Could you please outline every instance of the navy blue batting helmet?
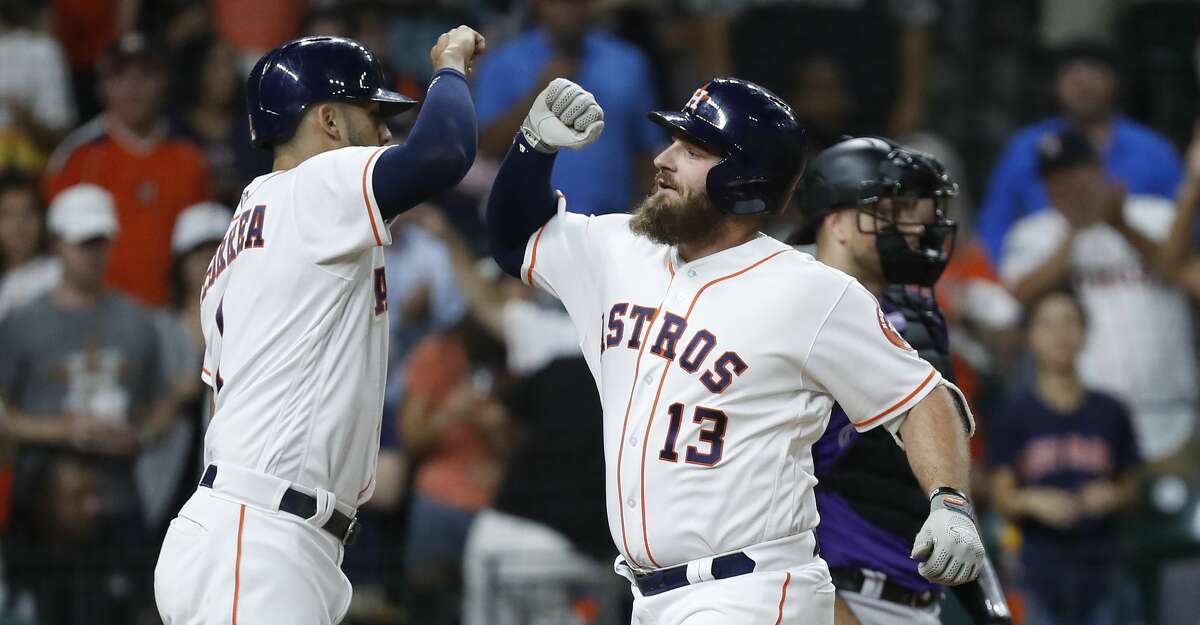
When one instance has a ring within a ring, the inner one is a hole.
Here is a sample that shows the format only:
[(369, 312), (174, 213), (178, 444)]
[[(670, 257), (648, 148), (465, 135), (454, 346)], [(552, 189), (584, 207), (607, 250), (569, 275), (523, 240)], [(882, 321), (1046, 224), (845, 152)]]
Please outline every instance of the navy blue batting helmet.
[(789, 106), (777, 96), (759, 85), (735, 78), (718, 78), (698, 88), (680, 112), (653, 112), (648, 115), (653, 122), (723, 157), (707, 174), (706, 189), (715, 206), (728, 213), (742, 215), (781, 211), (785, 208), (803, 173), (805, 161), (805, 132)]
[(249, 75), (247, 87), (247, 101), (251, 139), (257, 147), (270, 147), (290, 138), (306, 110), (315, 103), (335, 101), (346, 102), (378, 102), (383, 116), (399, 114), (415, 105), (416, 101), (386, 88), (381, 64), (368, 48), (355, 40), (337, 37), (317, 36), (290, 41), (264, 55), (256, 64)]

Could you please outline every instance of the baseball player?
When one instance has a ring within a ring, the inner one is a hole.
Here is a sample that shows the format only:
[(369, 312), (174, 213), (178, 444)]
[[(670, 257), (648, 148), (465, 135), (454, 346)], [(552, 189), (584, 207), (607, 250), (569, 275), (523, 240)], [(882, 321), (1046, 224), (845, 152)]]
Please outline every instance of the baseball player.
[[(805, 174), (800, 201), (804, 218), (793, 242), (816, 245), (816, 259), (853, 277), (879, 299), (885, 316), (904, 340), (948, 379), (953, 380), (945, 320), (930, 291), (950, 258), (958, 224), (947, 218), (945, 207), (958, 188), (935, 157), (902, 147), (885, 139), (869, 137), (844, 140), (817, 155)], [(859, 433), (844, 409), (836, 405), (827, 428), (813, 448), (816, 502), (821, 518), (817, 533), (837, 591), (840, 609), (848, 609), (853, 615), (844, 622), (868, 625), (937, 624), (941, 587), (927, 579), (911, 556), (914, 542), (927, 516), (927, 497), (903, 453), (886, 433), (878, 429)], [(992, 569), (984, 559), (986, 579), (956, 588), (962, 601), (981, 624), (1010, 623), (1007, 607)]]
[(557, 149), (586, 147), (602, 132), (604, 114), (591, 95), (570, 81), (557, 78), (537, 97), (500, 170), (486, 211), (493, 256), (505, 271), (560, 298), (575, 324), (603, 404), (608, 521), (618, 552), (615, 569), (632, 583), (635, 624), (832, 623), (833, 587), (813, 530), (817, 525), (811, 446), (824, 430), (834, 403), (842, 405), (859, 431), (883, 428), (902, 441), (914, 471), (933, 496), (914, 554), (926, 560), (921, 571), (936, 583), (957, 584), (974, 578), (984, 551), (962, 492), (968, 480), (967, 440), (972, 422), (956, 389), (899, 337), (868, 290), (848, 276), (757, 231), (765, 215), (785, 208), (803, 169), (804, 132), (787, 104), (765, 89), (740, 79), (720, 78), (699, 87), (680, 112), (653, 112), (650, 118), (671, 132), (675, 140), (653, 160), (658, 174), (652, 191), (631, 215), (583, 216), (566, 211), (566, 197), (552, 193), (549, 181)]
[(416, 103), (385, 88), (380, 64), (373, 53), (355, 40), (317, 36), (289, 42), (261, 57), (249, 75), (247, 98), (252, 141), (274, 152), (274, 171), (252, 181), (246, 188), (223, 241), (210, 264), (201, 295), (205, 349), (202, 379), (215, 393), (215, 414), (205, 436), (205, 469), (198, 488), (169, 526), (155, 572), (155, 594), (166, 625), (232, 623), (336, 624), (344, 617), (352, 588), (340, 569), (344, 546), (357, 532), (356, 509), (371, 497), (379, 442), (387, 346), (387, 299), (382, 246), (391, 242), (387, 223), (402, 212), (458, 183), (472, 164), (477, 142), (476, 118), (464, 75), (484, 46), (484, 38), (464, 25), (442, 35), (430, 53), (435, 73), (408, 142), (391, 147), (386, 120)]

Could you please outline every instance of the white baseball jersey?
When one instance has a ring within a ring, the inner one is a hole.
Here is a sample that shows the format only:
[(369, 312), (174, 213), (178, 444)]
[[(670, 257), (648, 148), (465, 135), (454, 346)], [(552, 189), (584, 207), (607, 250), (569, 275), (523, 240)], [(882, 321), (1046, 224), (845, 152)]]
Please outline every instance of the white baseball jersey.
[(371, 182), (374, 163), (385, 148), (348, 147), (316, 155), (293, 169), (261, 176), (247, 186), (224, 240), (209, 267), (202, 293), (202, 325), (206, 343), (202, 379), (215, 390), (216, 411), (205, 438), (205, 461), (234, 464), (308, 487), (332, 491), (341, 503), (354, 507), (369, 499), (373, 491), (387, 360), (387, 299), (382, 246), (390, 243), (390, 235), (374, 199)]
[(608, 519), (615, 544), (627, 561), (635, 567), (660, 568), (797, 534), (817, 526), (811, 445), (823, 433), (835, 400), (862, 431), (897, 420), (942, 382), (935, 368), (919, 358), (887, 322), (873, 296), (853, 279), (764, 234), (736, 247), (684, 264), (675, 249), (631, 233), (628, 214), (588, 217), (567, 212), (562, 199), (555, 216), (529, 239), (521, 278), (561, 298), (580, 334), (584, 354), (598, 385), (603, 405)]
[[(1086, 341), (1078, 361), (1081, 378), (1089, 385), (1106, 390), (1130, 402), (1142, 455), (1154, 459), (1169, 455), (1189, 440), (1196, 419), (1197, 373), (1190, 304), (1184, 294), (1151, 274), (1139, 252), (1112, 227), (1100, 223), (1082, 230), (1075, 238), (1070, 258), (1070, 273), (1088, 313)], [(1025, 217), (1015, 224), (1006, 238), (999, 272), (1007, 283), (1014, 285), (1051, 258), (1069, 232), (1069, 224), (1059, 211), (1050, 209)], [(1160, 242), (1168, 236), (1174, 216), (1174, 203), (1158, 196), (1129, 196), (1123, 209), (1126, 221), (1146, 237)]]

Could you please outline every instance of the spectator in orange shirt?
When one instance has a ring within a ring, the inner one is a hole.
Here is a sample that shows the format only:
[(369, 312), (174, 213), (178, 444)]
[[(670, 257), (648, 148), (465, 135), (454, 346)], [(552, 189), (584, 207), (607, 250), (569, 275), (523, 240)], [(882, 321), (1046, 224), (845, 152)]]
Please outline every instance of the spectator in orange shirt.
[[(507, 414), (488, 388), (499, 371), (494, 370), (503, 360), (491, 362), (489, 340), (478, 325), (468, 318), (447, 332), (428, 336), (416, 346), (406, 368), (407, 392), (399, 414), (403, 444), (413, 466), (413, 494), (404, 551), (407, 591), (412, 601), (435, 599), (461, 587), (460, 569), (465, 537), (477, 513), (490, 505), (501, 476), (503, 458), (511, 443)], [(438, 604), (435, 611), (449, 608)]]
[(111, 262), (106, 277), (108, 284), (153, 307), (166, 303), (168, 292), (168, 272), (171, 264), (170, 241), (175, 219), (184, 208), (208, 198), (208, 174), (203, 155), (194, 144), (178, 137), (170, 128), (161, 108), (167, 81), (161, 54), (141, 35), (133, 34), (122, 37), (108, 52), (100, 65), (101, 89), (106, 111), (68, 136), (52, 156), (47, 170), (45, 184), (48, 199), (73, 184), (92, 183), (108, 190), (116, 200), (121, 233), (113, 244)]

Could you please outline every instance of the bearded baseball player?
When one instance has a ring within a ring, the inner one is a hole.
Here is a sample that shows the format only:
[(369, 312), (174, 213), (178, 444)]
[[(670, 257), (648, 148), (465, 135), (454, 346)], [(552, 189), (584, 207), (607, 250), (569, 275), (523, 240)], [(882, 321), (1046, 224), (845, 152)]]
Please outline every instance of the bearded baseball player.
[(576, 326), (603, 403), (608, 521), (619, 555), (614, 568), (630, 581), (634, 599), (633, 623), (646, 625), (767, 623), (832, 624), (835, 593), (813, 529), (818, 525), (811, 448), (824, 430), (834, 404), (843, 406), (858, 431), (882, 428), (901, 441), (915, 474), (934, 496), (914, 551), (930, 580), (954, 584), (973, 578), (985, 553), (961, 493), (968, 481), (967, 441), (972, 421), (956, 389), (899, 337), (868, 290), (855, 280), (758, 231), (764, 215), (784, 209), (800, 178), (804, 162), (804, 132), (790, 108), (771, 92), (746, 81), (722, 77), (700, 87), (679, 112), (652, 112), (649, 117), (672, 133), (674, 141), (655, 158), (656, 186), (632, 214), (591, 217), (566, 212), (566, 198), (553, 192), (549, 181), (557, 149), (586, 147), (603, 131), (603, 112), (590, 94), (568, 80), (556, 79), (538, 96), (500, 169), (486, 212), (493, 254), (503, 270), (560, 298)]
[(274, 152), (274, 171), (250, 182), (208, 271), (201, 295), (205, 350), (202, 378), (214, 391), (215, 413), (204, 440), (206, 469), (196, 491), (169, 526), (155, 571), (155, 592), (160, 612), (167, 625), (259, 623), (332, 624), (342, 620), (351, 599), (351, 586), (340, 569), (344, 546), (357, 531), (356, 509), (373, 495), (387, 356), (387, 299), (382, 246), (390, 243), (388, 222), (400, 213), (458, 183), (473, 162), (477, 139), (476, 118), (464, 74), (485, 45), (482, 36), (464, 26), (443, 34), (430, 52), (435, 73), (408, 142), (392, 146), (386, 120), (416, 103), (385, 88), (381, 66), (372, 52), (354, 40), (315, 36), (287, 43), (260, 58), (249, 76), (247, 98), (252, 141)]
[[(887, 320), (922, 358), (934, 365), (946, 380), (954, 380), (945, 321), (931, 291), (950, 258), (958, 225), (947, 217), (946, 206), (958, 189), (938, 159), (877, 137), (846, 139), (819, 154), (808, 167), (799, 196), (804, 220), (793, 241), (803, 244), (816, 243), (816, 259), (855, 278), (880, 301)], [(942, 587), (928, 579), (927, 565), (914, 561), (911, 556), (928, 511), (930, 493), (924, 491), (903, 452), (886, 432), (878, 429), (860, 432), (842, 406), (835, 405), (826, 431), (813, 447), (816, 504), (821, 519), (816, 531), (838, 593), (838, 625), (937, 624)], [(994, 571), (985, 558), (980, 581), (955, 587), (961, 601), (980, 625), (1012, 622)], [(964, 493), (943, 487), (939, 492), (967, 501)]]

